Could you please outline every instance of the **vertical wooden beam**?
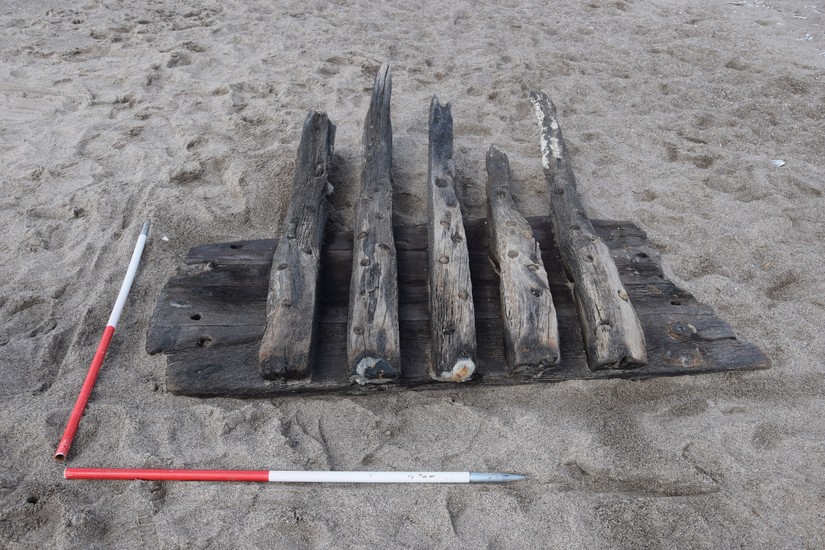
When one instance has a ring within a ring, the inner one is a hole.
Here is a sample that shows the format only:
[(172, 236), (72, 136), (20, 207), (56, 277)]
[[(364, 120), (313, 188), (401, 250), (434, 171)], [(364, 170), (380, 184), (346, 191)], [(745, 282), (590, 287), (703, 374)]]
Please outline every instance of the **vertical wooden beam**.
[(429, 118), (428, 233), (429, 255), (429, 288), (432, 335), (432, 361), (430, 367), (430, 376), (436, 380), (457, 382), (469, 380), (475, 370), (476, 336), (468, 253), (462, 216), (454, 188), (455, 167), (453, 159), (453, 125), (450, 105), (442, 106), (434, 95), (431, 104)]
[(532, 91), (530, 96), (541, 130), (541, 148), (544, 171), (551, 190), (550, 206), (552, 223), (566, 273), (572, 279), (582, 333), (590, 369), (629, 368), (647, 363), (646, 343), (641, 325), (619, 276), (618, 271), (606, 245), (598, 236), (584, 210), (577, 192), (576, 181), (558, 122), (555, 107), (546, 93)]
[(371, 101), (364, 125), (363, 142), (364, 159), (361, 190), (356, 209), (356, 219), (354, 232), (352, 274), (350, 288), (347, 341), (347, 355), (350, 380), (361, 384), (397, 381), (400, 375), (397, 267), (392, 225), (392, 131), (390, 105), (392, 86), (391, 72), (388, 64), (384, 64), (376, 75)]
[(316, 344), (320, 255), (327, 213), (327, 195), (333, 191), (328, 180), (333, 152), (336, 129), (325, 114), (311, 111), (306, 118), (296, 160), (293, 193), (271, 268), (266, 309), (266, 326), (259, 350), (260, 373), (264, 379), (299, 378), (309, 376), (314, 363)]
[(490, 256), (498, 270), (500, 278), (501, 316), (505, 342), (505, 352), (510, 372), (540, 377), (547, 369), (558, 364), (560, 355), (556, 312), (538, 244), (527, 221), (516, 209), (511, 193), (509, 161), (505, 153), (494, 146), (490, 146), (486, 155), (488, 211), (488, 217), (491, 235), (490, 246)]

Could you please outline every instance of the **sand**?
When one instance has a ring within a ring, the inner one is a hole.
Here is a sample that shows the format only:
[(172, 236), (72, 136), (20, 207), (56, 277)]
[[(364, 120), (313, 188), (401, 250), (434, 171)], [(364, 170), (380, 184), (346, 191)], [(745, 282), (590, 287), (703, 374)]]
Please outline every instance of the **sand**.
[[(663, 1), (376, 3), (366, 1), (212, 2), (8, 2), (0, 6), (0, 227), (0, 548), (820, 548), (825, 546), (825, 283), (825, 182), (825, 4), (817, 1)], [(191, 245), (227, 240), (273, 237), (285, 213), (302, 121), (308, 109), (325, 110), (338, 126), (332, 224), (345, 228), (351, 220), (360, 163), (360, 135), (373, 77), (383, 60), (394, 70), (396, 223), (426, 221), (426, 115), (431, 94), (453, 103), (458, 179), (466, 218), (484, 216), (484, 152), (494, 142), (510, 155), (517, 204), (527, 216), (549, 212), (539, 159), (537, 128), (527, 96), (530, 89), (543, 88), (556, 100), (589, 216), (637, 222), (662, 251), (667, 273), (732, 324), (738, 335), (763, 347), (774, 365), (769, 371), (637, 381), (573, 382), (514, 388), (468, 388), (403, 395), (252, 400), (182, 398), (164, 391), (164, 358), (143, 351), (148, 320), (163, 284)], [(142, 222), (150, 216), (154, 224), (144, 261), (67, 464), (75, 466), (303, 469), (396, 469), (501, 470), (530, 474), (530, 481), (507, 486), (295, 487), (242, 484), (66, 481), (52, 454), (102, 332)]]

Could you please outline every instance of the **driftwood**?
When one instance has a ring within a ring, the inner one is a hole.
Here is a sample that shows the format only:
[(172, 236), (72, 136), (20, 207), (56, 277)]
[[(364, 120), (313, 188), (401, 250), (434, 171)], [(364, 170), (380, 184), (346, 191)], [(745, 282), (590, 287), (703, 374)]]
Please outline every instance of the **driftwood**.
[(261, 342), (258, 355), (261, 376), (268, 380), (283, 378), (300, 378), (308, 376), (314, 363), (318, 320), (318, 285), (322, 244), (327, 214), (327, 195), (333, 190), (328, 180), (335, 137), (335, 127), (325, 114), (311, 111), (306, 119), (296, 161), (293, 192), (280, 240), (272, 261), (266, 307), (266, 326)]
[(453, 125), (450, 105), (443, 106), (433, 96), (429, 116), (428, 233), (429, 255), (429, 285), (432, 340), (432, 360), (429, 373), (434, 380), (458, 382), (470, 379), (475, 369), (476, 342), (474, 308), (467, 245), (461, 212), (454, 188), (455, 165), (453, 159)]
[(356, 208), (347, 336), (347, 358), (350, 379), (359, 383), (382, 383), (397, 380), (400, 374), (400, 359), (398, 313), (398, 292), (396, 254), (392, 228), (392, 133), (390, 106), (392, 84), (390, 68), (384, 63), (376, 77), (370, 105), (365, 121), (363, 139), (364, 157), (361, 192)]
[(541, 376), (545, 370), (559, 364), (559, 346), (558, 323), (551, 293), (539, 246), (528, 223), (515, 207), (510, 188), (510, 170), (507, 155), (495, 146), (491, 146), (486, 155), (488, 211), (490, 231), (490, 256), (499, 272), (500, 283), (502, 328), (504, 333), (505, 349), (509, 368), (512, 372)]
[(552, 222), (566, 272), (573, 282), (580, 323), (590, 370), (639, 367), (647, 362), (645, 338), (641, 325), (607, 247), (597, 234), (580, 201), (571, 164), (556, 116), (555, 107), (545, 92), (531, 92), (530, 98), (536, 112), (541, 130), (541, 149), (544, 171), (551, 189), (550, 205)]

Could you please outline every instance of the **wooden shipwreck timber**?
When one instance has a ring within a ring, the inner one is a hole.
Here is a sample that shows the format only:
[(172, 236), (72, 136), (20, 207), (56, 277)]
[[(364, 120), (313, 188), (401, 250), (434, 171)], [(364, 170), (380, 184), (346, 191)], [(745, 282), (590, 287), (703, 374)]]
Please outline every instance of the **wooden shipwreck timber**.
[(454, 187), (453, 132), (451, 109), (433, 98), (429, 119), (428, 225), (392, 226), (392, 127), (390, 118), (391, 74), (387, 65), (378, 72), (364, 128), (364, 163), (353, 231), (325, 231), (327, 182), (336, 128), (322, 113), (309, 113), (297, 157), (293, 194), (283, 229), (278, 238), (205, 245), (193, 248), (161, 293), (150, 324), (146, 350), (167, 355), (167, 390), (181, 395), (255, 397), (314, 392), (364, 393), (418, 387), (440, 388), (481, 384), (510, 384), (613, 377), (636, 378), (769, 368), (768, 359), (756, 346), (738, 339), (728, 325), (688, 293), (667, 280), (661, 268), (659, 252), (632, 223), (590, 220), (584, 212), (553, 104), (545, 93), (531, 93), (540, 128), (541, 157), (550, 189), (550, 218), (523, 218), (513, 203), (507, 155), (494, 146), (487, 153), (488, 219), (464, 221)]

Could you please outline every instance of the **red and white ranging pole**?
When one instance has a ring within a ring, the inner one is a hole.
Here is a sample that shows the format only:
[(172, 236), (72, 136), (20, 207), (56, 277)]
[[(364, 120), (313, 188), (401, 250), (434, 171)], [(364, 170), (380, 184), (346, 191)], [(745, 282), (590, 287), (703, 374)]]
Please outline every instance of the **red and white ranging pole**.
[(100, 342), (75, 405), (54, 456), (55, 460), (63, 461), (67, 455), (91, 394), (104, 359), (136, 274), (139, 262), (148, 236), (150, 221), (146, 220), (144, 223), (133, 253), (127, 272)]
[(392, 471), (280, 471), (258, 470), (209, 470), (161, 469), (96, 468), (66, 468), (63, 475), (67, 479), (178, 481), (221, 481), (279, 483), (426, 483), (430, 484), (503, 483), (527, 479), (524, 475), (494, 472), (414, 472)]

